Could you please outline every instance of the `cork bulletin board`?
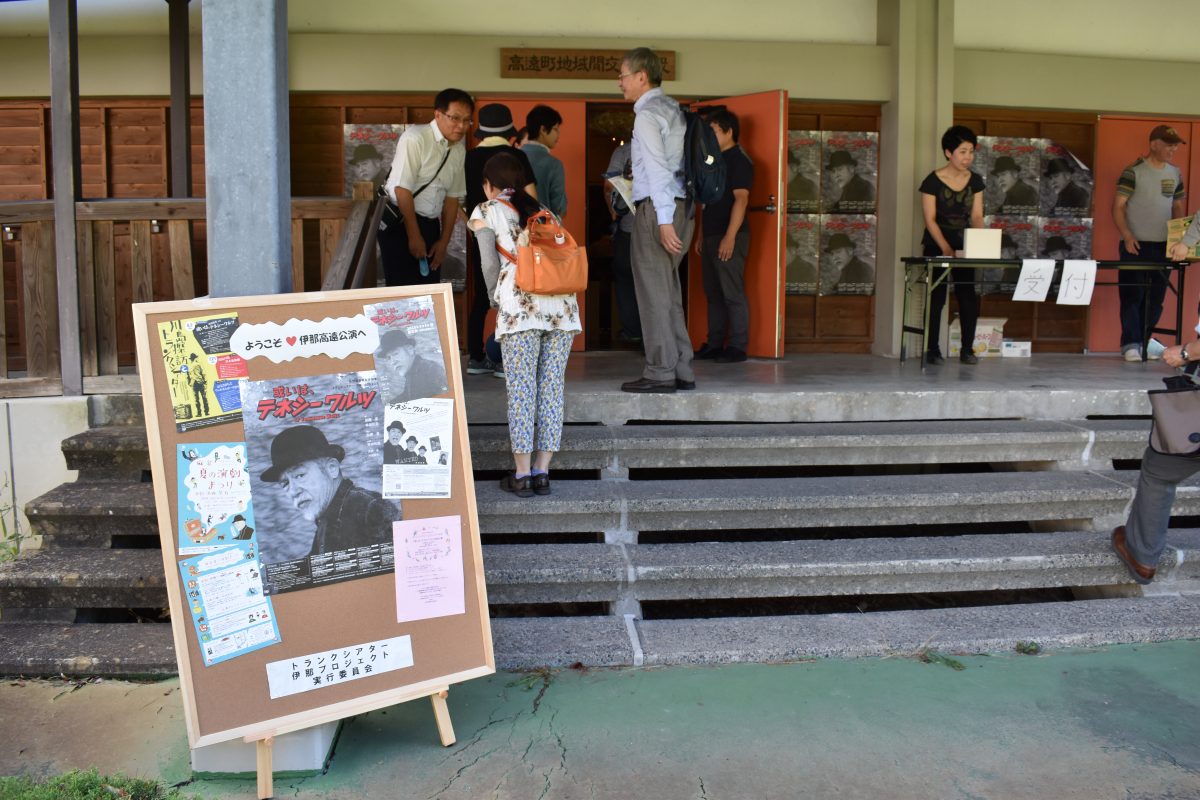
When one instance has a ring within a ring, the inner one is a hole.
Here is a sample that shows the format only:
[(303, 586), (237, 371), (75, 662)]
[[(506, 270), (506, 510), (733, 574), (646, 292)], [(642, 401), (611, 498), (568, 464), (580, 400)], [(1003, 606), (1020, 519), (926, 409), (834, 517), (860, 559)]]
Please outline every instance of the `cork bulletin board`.
[(450, 286), (445, 285), (137, 304), (133, 309), (156, 506), (189, 742), (194, 748), (236, 738), (265, 738), (413, 699), (495, 671)]

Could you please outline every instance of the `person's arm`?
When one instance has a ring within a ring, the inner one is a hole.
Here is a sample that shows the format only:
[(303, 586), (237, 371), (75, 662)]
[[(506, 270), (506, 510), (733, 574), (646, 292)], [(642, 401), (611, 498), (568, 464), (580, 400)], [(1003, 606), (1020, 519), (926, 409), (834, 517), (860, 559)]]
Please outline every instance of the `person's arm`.
[(445, 258), (447, 248), (458, 218), (460, 203), (459, 198), (448, 195), (444, 198), (441, 219), (441, 234), (438, 240), (429, 250), (429, 261), (430, 269), (438, 270)]
[(969, 226), (973, 228), (984, 228), (983, 213), (983, 192), (976, 192), (973, 196), (973, 200)]
[(733, 189), (733, 202), (730, 214), (730, 222), (718, 248), (718, 258), (723, 261), (727, 261), (732, 257), (736, 236), (745, 218), (749, 197), (749, 189)]
[(936, 199), (934, 195), (922, 193), (922, 210), (926, 228), (930, 235), (941, 251), (943, 256), (953, 257), (954, 251), (945, 238), (936, 220)]
[[(1169, 255), (1170, 260), (1181, 261), (1186, 259), (1190, 250), (1198, 244), (1200, 244), (1200, 212), (1197, 212), (1193, 217), (1192, 221), (1185, 233), (1181, 241), (1172, 246)], [(1200, 355), (1200, 350), (1195, 351)]]
[(550, 167), (546, 197), (546, 203), (554, 213), (561, 218), (565, 216), (567, 208), (567, 198), (565, 188), (565, 172), (563, 163), (556, 158), (552, 158)]
[(398, 185), (394, 190), (397, 207), (401, 215), (407, 234), (409, 251), (413, 258), (419, 259), (427, 257), (428, 250), (417, 223), (417, 216), (415, 212), (415, 201), (411, 191)]
[(644, 151), (643, 161), (649, 184), (649, 198), (654, 208), (658, 224), (660, 244), (670, 253), (676, 255), (683, 253), (684, 246), (674, 228), (673, 222), (675, 209), (674, 174), (665, 167), (666, 153), (663, 129), (660, 125), (661, 120), (648, 110), (635, 115), (635, 134)]
[(1140, 244), (1129, 227), (1127, 217), (1127, 204), (1136, 187), (1136, 176), (1132, 169), (1125, 169), (1118, 180), (1116, 193), (1114, 197), (1112, 212), (1112, 217), (1124, 244), (1126, 252), (1132, 255), (1140, 254)]
[(1165, 349), (1162, 356), (1164, 362), (1173, 367), (1182, 367), (1191, 362), (1200, 361), (1200, 339), (1187, 344), (1173, 346)]
[(410, 254), (417, 259), (427, 257), (427, 248), (416, 220), (415, 205), (413, 193), (418, 186), (417, 180), (422, 157), (422, 143), (417, 135), (401, 136), (398, 143), (387, 185), (395, 200), (406, 230)]

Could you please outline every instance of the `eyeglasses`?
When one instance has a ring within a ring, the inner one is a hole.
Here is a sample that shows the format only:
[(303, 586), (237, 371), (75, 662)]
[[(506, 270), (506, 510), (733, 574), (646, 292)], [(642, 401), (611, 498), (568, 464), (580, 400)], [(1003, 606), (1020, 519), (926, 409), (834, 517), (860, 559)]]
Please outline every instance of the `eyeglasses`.
[(473, 120), (469, 117), (464, 117), (438, 111), (438, 113), (442, 115), (454, 124), (469, 127), (473, 126)]
[(618, 82), (626, 78), (632, 77), (632, 76), (637, 74), (637, 72), (633, 72), (629, 73), (618, 73)]

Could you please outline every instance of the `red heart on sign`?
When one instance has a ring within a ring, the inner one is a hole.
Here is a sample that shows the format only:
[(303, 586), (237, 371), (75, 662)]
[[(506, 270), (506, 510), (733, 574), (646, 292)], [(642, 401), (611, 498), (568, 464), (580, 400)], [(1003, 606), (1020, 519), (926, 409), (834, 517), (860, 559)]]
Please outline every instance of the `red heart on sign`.
[(286, 337), (286, 340), (289, 345), (295, 345), (296, 341), (297, 341), (297, 337), (293, 336), (288, 336), (290, 337)]

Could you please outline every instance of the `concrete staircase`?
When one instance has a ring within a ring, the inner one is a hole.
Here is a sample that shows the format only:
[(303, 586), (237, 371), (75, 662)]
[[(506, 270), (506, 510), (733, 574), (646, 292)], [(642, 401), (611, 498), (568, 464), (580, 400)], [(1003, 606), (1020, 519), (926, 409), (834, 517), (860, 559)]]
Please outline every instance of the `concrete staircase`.
[[(675, 664), (909, 653), (922, 649), (975, 652), (1008, 649), (1022, 639), (1050, 647), (1200, 636), (1200, 531), (1183, 526), (1200, 513), (1200, 482), (1181, 486), (1174, 511), (1177, 522), (1150, 597), (1134, 585), (1108, 549), (1106, 531), (1124, 518), (1149, 428), (1146, 419), (1058, 421), (1008, 420), (918, 422), (569, 425), (550, 496), (522, 499), (500, 492), (494, 478), (510, 466), (506, 428), (473, 424), (471, 442), (497, 659), (499, 666)], [(94, 429), (61, 443), (68, 464), (80, 477), (35, 500), (26, 510), (43, 538), (43, 549), (0, 568), (0, 674), (161, 674), (175, 671), (170, 626), (162, 623), (166, 596), (138, 397), (94, 402)]]

